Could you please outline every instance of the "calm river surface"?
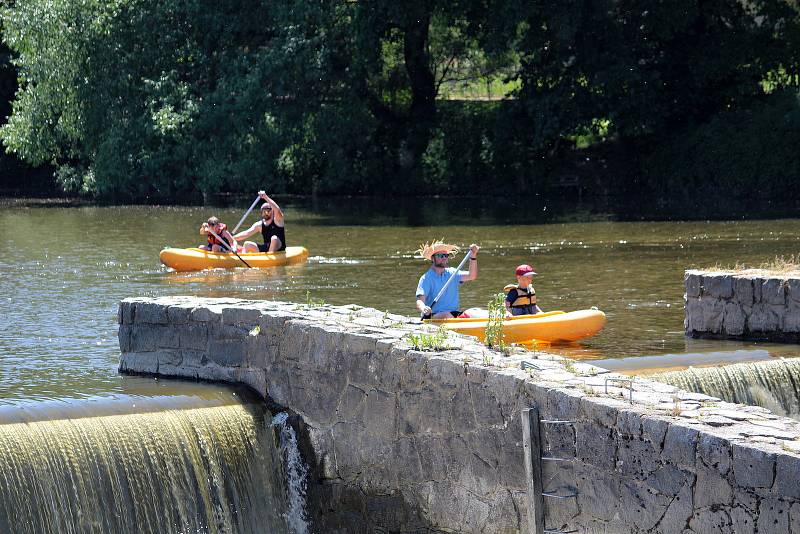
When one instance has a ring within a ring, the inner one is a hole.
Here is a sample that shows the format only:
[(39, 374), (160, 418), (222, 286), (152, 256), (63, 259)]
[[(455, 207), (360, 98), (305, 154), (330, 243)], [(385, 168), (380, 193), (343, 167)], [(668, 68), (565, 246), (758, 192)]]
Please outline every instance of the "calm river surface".
[(0, 248), (0, 404), (70, 398), (80, 399), (118, 393), (125, 385), (117, 373), (118, 351), (116, 313), (119, 299), (136, 296), (185, 295), (306, 301), (307, 294), (333, 304), (353, 303), (410, 315), (414, 314), (414, 289), (427, 263), (414, 257), (414, 251), (423, 241), (439, 238), (461, 245), (480, 244), (479, 280), (462, 286), (462, 307), (485, 306), (493, 294), (514, 281), (514, 268), (521, 263), (531, 263), (539, 273), (534, 282), (543, 310), (572, 310), (597, 306), (609, 315), (605, 331), (580, 345), (555, 349), (576, 359), (618, 359), (657, 356), (659, 368), (701, 360), (706, 354), (720, 360), (800, 355), (799, 346), (688, 340), (683, 335), (683, 272), (685, 268), (741, 264), (754, 265), (800, 251), (800, 220), (705, 222), (606, 222), (509, 225), (499, 217), (482, 214), (476, 201), (462, 201), (455, 207), (429, 201), (413, 210), (370, 206), (357, 200), (312, 207), (294, 202), (285, 204), (289, 245), (305, 245), (311, 253), (307, 264), (268, 270), (221, 270), (187, 274), (170, 272), (157, 261), (163, 246), (196, 246), (202, 242), (196, 228), (213, 213), (233, 227), (245, 208), (149, 207), (100, 207), (60, 208), (0, 206), (0, 225), (5, 239)]

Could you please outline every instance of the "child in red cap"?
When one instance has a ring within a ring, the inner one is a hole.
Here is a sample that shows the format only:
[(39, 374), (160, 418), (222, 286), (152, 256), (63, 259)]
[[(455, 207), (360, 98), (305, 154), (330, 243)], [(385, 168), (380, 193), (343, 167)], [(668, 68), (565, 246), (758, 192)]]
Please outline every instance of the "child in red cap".
[(537, 305), (537, 298), (532, 283), (532, 277), (537, 274), (531, 266), (527, 264), (522, 264), (517, 267), (515, 272), (518, 283), (505, 286), (506, 295), (505, 304), (506, 309), (512, 316), (525, 315), (530, 315), (543, 312)]

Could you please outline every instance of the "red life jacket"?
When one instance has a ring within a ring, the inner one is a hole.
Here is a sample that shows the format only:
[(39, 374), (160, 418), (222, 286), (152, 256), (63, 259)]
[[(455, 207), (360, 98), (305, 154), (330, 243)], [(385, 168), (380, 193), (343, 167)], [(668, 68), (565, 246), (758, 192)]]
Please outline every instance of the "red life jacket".
[(227, 229), (227, 227), (224, 223), (220, 223), (215, 231), (215, 233), (221, 237), (224, 241), (218, 240), (215, 236), (210, 233), (207, 234), (208, 243), (210, 247), (214, 245), (218, 245), (227, 251), (228, 250), (227, 245), (232, 247), (232, 243), (222, 236)]

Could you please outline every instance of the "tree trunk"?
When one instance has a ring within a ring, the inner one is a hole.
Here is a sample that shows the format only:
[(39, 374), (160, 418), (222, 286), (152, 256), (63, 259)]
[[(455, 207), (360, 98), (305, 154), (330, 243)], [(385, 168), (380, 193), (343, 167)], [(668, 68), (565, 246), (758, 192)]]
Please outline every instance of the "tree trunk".
[(435, 103), (435, 80), (430, 65), (427, 48), (429, 34), (430, 14), (426, 13), (410, 23), (405, 29), (404, 40), (404, 57), (406, 69), (410, 81), (412, 92), (412, 100), (410, 108), (410, 116), (413, 121), (430, 121), (434, 118), (436, 110)]

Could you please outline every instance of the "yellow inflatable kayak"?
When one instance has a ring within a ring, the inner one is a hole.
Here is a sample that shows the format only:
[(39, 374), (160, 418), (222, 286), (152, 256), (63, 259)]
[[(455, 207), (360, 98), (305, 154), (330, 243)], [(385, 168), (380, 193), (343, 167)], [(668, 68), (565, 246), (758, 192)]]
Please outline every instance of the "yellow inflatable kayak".
[[(232, 253), (216, 253), (197, 248), (180, 249), (176, 248), (165, 248), (160, 253), (160, 261), (165, 265), (177, 271), (192, 271), (216, 268), (235, 268), (239, 267), (246, 268), (243, 262)], [(305, 247), (296, 246), (287, 247), (285, 251), (272, 253), (242, 253), (238, 255), (253, 268), (265, 268), (292, 264), (305, 261), (308, 256), (308, 251)]]
[[(594, 309), (589, 309), (570, 312), (556, 311), (532, 315), (523, 315), (507, 318), (503, 322), (504, 343), (525, 343), (537, 341), (548, 342), (569, 342), (592, 336), (599, 332), (605, 326), (606, 318), (604, 312)], [(468, 335), (475, 336), (484, 342), (485, 336), (485, 330), (488, 322), (488, 318), (454, 318), (439, 320), (427, 320), (423, 322), (434, 325), (440, 325), (449, 330)]]

